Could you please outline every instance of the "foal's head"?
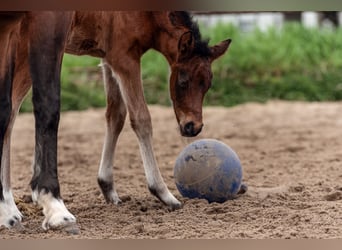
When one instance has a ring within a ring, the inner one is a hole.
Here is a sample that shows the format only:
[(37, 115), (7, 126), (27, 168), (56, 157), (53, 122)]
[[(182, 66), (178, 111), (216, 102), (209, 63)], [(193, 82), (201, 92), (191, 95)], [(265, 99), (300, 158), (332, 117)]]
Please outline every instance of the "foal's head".
[(212, 79), (211, 63), (220, 56), (223, 55), (228, 48), (231, 41), (230, 39), (224, 41), (214, 46), (209, 47), (206, 42), (199, 41), (190, 30), (181, 36), (178, 43), (178, 54), (176, 62), (171, 66), (170, 93), (176, 117), (180, 127), (181, 135), (189, 137), (195, 136), (200, 133), (203, 126), (202, 119), (202, 107), (204, 96), (210, 87)]

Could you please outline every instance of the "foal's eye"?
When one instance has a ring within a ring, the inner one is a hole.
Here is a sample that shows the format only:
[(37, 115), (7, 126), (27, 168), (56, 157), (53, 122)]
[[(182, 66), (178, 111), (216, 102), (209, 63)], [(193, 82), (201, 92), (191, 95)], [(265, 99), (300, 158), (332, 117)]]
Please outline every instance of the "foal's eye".
[(211, 84), (211, 82), (207, 83), (206, 81), (202, 80), (199, 82), (199, 87), (205, 91), (206, 91), (210, 88)]
[(189, 75), (184, 71), (180, 71), (178, 77), (178, 85), (182, 88), (187, 88), (189, 84)]
[(178, 83), (181, 88), (187, 88), (188, 86), (188, 81), (186, 80), (179, 80)]

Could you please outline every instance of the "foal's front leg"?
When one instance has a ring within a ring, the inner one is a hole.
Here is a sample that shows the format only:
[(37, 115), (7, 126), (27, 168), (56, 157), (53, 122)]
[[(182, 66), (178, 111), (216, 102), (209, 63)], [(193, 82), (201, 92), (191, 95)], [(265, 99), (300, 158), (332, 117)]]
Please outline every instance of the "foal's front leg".
[(181, 207), (181, 203), (171, 194), (163, 180), (158, 167), (153, 150), (152, 141), (152, 126), (150, 114), (144, 98), (143, 90), (140, 75), (140, 67), (139, 60), (135, 61), (134, 59), (128, 58), (125, 60), (125, 65), (119, 65), (119, 67), (114, 68), (115, 73), (117, 73), (119, 77), (119, 84), (122, 96), (128, 110), (131, 124), (132, 127), (137, 136), (138, 140), (144, 168), (149, 190), (154, 195), (173, 210)]
[(32, 81), (33, 101), (35, 120), (36, 134), (35, 155), (33, 167), (34, 173), (31, 181), (32, 195), (33, 200), (42, 207), (45, 218), (42, 225), (44, 229), (66, 227), (72, 225), (76, 222), (75, 218), (66, 208), (60, 195), (60, 190), (57, 169), (57, 137), (60, 113), (60, 72), (65, 43), (67, 32), (71, 22), (71, 15), (67, 15), (57, 12), (40, 12), (33, 14), (30, 18), (30, 39), (29, 62)]
[(118, 137), (123, 128), (126, 116), (127, 111), (124, 103), (122, 99), (118, 83), (116, 79), (114, 78), (113, 73), (109, 65), (103, 59), (102, 69), (103, 67), (103, 76), (105, 84), (105, 88), (107, 97), (106, 124), (106, 128), (105, 139), (102, 154), (98, 176), (98, 183), (107, 202), (117, 204), (122, 203), (116, 191), (113, 180), (113, 160), (115, 153), (115, 149)]

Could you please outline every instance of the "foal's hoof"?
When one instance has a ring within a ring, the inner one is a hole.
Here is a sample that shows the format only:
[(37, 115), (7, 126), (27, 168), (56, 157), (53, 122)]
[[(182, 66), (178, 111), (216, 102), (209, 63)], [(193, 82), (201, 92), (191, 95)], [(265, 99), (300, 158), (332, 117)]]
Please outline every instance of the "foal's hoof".
[(123, 201), (120, 199), (117, 193), (112, 191), (113, 192), (108, 193), (105, 195), (105, 199), (107, 203), (117, 205), (122, 204)]
[(246, 184), (242, 183), (240, 187), (240, 189), (237, 194), (240, 195), (246, 193), (248, 189), (248, 186)]
[(149, 187), (149, 191), (161, 201), (166, 205), (167, 205), (170, 211), (174, 211), (174, 210), (182, 208), (182, 203), (175, 198), (167, 188), (163, 189), (158, 189), (151, 187)]
[(169, 211), (174, 211), (182, 208), (183, 206), (184, 205), (180, 202), (176, 202), (178, 203), (173, 203), (169, 205), (168, 204)]

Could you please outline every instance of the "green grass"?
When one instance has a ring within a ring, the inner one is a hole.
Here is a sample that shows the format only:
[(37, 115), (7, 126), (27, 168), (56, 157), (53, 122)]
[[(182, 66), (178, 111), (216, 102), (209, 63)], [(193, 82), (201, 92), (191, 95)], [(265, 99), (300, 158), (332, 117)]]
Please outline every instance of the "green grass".
[(221, 24), (209, 31), (208, 35), (212, 34), (212, 39), (218, 41), (225, 38), (223, 34), (230, 34), (233, 41), (228, 53), (213, 65), (214, 79), (213, 87), (207, 96), (206, 103), (210, 104), (230, 106), (249, 101), (265, 101), (272, 99), (315, 101), (328, 101), (341, 100), (342, 96), (342, 30), (322, 30), (305, 28), (298, 24), (288, 24), (281, 30), (271, 29), (265, 33), (257, 30), (250, 34), (245, 34), (230, 26)]
[[(210, 37), (210, 45), (229, 38), (233, 40), (228, 52), (222, 57), (213, 63), (212, 67), (214, 75), (213, 84), (205, 99), (205, 105), (216, 105), (231, 106), (250, 101), (263, 102), (272, 99), (313, 101), (331, 101), (342, 100), (342, 29), (333, 30), (325, 29), (307, 28), (295, 23), (287, 24), (281, 29), (271, 29), (266, 32), (256, 31), (249, 33), (244, 33), (232, 25), (220, 23), (213, 28), (207, 29), (201, 28), (203, 37)], [(97, 66), (100, 61), (96, 58), (65, 55), (62, 70), (62, 110), (78, 110), (93, 107), (101, 107), (105, 105), (105, 98), (101, 75), (101, 69)], [(147, 103), (156, 104), (170, 105), (168, 86), (169, 69), (165, 57), (154, 51), (150, 51), (142, 57), (142, 75)], [(22, 111), (32, 110), (29, 97), (23, 105)]]

